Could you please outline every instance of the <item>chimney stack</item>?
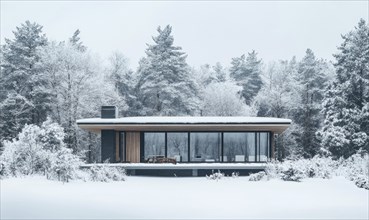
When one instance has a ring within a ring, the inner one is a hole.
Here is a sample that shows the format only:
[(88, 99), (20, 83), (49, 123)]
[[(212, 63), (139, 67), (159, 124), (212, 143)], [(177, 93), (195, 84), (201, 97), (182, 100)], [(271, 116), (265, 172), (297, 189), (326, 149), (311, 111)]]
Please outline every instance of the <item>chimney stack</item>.
[(102, 106), (101, 109), (101, 118), (118, 118), (118, 110), (116, 106)]

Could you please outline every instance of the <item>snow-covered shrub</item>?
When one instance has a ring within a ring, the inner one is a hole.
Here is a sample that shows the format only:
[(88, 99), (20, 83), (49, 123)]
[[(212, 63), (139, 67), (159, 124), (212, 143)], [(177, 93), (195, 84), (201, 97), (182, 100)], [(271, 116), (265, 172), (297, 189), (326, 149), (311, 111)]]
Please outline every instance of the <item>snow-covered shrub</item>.
[(95, 181), (101, 182), (118, 181), (124, 181), (126, 176), (125, 170), (123, 168), (117, 167), (111, 167), (107, 165), (98, 165), (94, 164), (96, 165), (91, 166), (89, 170), (90, 174), (90, 180)]
[(4, 153), (0, 156), (1, 166), (0, 175), (5, 176), (12, 176), (36, 174), (46, 175), (47, 178), (52, 179), (57, 179), (63, 181), (67, 181), (73, 178), (75, 171), (82, 164), (81, 160), (68, 149), (63, 141), (64, 137), (64, 132), (62, 127), (56, 123), (52, 123), (50, 119), (49, 119), (40, 126), (34, 125), (26, 125), (18, 135), (18, 139), (14, 139), (11, 141), (4, 141)]
[(340, 159), (340, 163), (339, 161), (336, 171), (337, 175), (341, 175), (354, 182), (358, 187), (362, 188), (369, 189), (369, 180), (368, 182), (369, 174), (369, 155), (365, 154), (357, 153), (346, 159), (347, 160)]
[(331, 178), (335, 165), (336, 167), (336, 162), (331, 159), (333, 158), (329, 157), (326, 157), (316, 156), (310, 159), (302, 159), (294, 162), (294, 165), (298, 167), (301, 171), (302, 170), (306, 177), (313, 178), (315, 177), (320, 178), (326, 179)]
[(282, 167), (280, 162), (274, 160), (266, 164), (265, 172), (269, 180), (270, 179), (275, 178), (279, 178), (279, 175), (281, 171)]
[(217, 181), (221, 179), (225, 176), (223, 172), (222, 174), (219, 170), (216, 172), (212, 171), (212, 174), (208, 175), (210, 176), (206, 175), (206, 177), (207, 179), (212, 180), (217, 180)]
[(298, 182), (305, 177), (303, 172), (299, 169), (295, 167), (291, 166), (282, 171), (280, 175), (282, 180), (287, 181), (294, 181)]
[(352, 177), (352, 181), (356, 184), (354, 185), (358, 186), (359, 188), (363, 188), (369, 190), (369, 181), (368, 176), (360, 175), (358, 176), (357, 176), (353, 178)]
[(234, 178), (238, 178), (239, 176), (239, 172), (232, 172), (231, 176)]
[(52, 162), (50, 167), (51, 173), (52, 175), (56, 176), (59, 181), (67, 182), (71, 179), (73, 179), (78, 176), (76, 172), (80, 169), (79, 168), (82, 163), (79, 158), (72, 154), (72, 149), (62, 148), (60, 150), (56, 152), (56, 159), (53, 164)]
[(305, 178), (330, 178), (337, 166), (337, 162), (333, 160), (329, 157), (327, 158), (319, 156), (315, 157), (310, 159), (303, 159), (287, 160), (283, 162), (272, 162), (267, 164), (265, 171), (269, 179), (270, 178), (277, 178), (285, 175), (284, 173), (294, 172), (293, 170), (287, 171), (293, 167), (295, 172), (299, 173), (300, 179)]
[(249, 180), (250, 181), (259, 181), (266, 177), (266, 172), (262, 171), (261, 172), (255, 173), (250, 175)]
[(330, 156), (326, 157), (322, 156), (316, 156), (310, 159), (305, 159), (287, 160), (283, 162), (278, 162), (274, 161), (267, 164), (265, 171), (268, 179), (281, 177), (281, 179), (286, 180), (298, 181), (304, 178), (330, 178), (333, 176), (343, 176), (355, 183), (358, 187), (368, 189), (369, 187), (369, 155), (363, 152), (359, 152), (346, 159), (340, 158), (337, 160), (333, 160)]

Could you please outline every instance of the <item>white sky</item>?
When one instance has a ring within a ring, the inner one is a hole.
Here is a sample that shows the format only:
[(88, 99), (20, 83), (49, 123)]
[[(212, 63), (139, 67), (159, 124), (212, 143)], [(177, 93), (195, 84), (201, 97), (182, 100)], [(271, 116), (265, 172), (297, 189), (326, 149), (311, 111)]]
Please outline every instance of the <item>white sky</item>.
[(265, 62), (281, 59), (288, 59), (295, 55), (300, 58), (304, 55), (306, 48), (311, 48), (317, 56), (329, 60), (333, 60), (332, 54), (336, 52), (336, 48), (342, 41), (340, 35), (352, 30), (357, 24), (360, 18), (368, 19), (368, 1), (325, 1), (321, 2), (313, 1), (243, 1), (213, 1), (181, 1), (177, 2), (161, 1), (157, 2), (149, 1), (132, 2), (128, 1), (80, 1), (76, 2), (68, 1), (1, 1), (1, 44), (5, 38), (13, 38), (12, 30), (26, 20), (34, 21), (44, 26), (44, 31), (49, 39), (61, 41), (69, 38), (76, 29), (81, 29), (81, 39), (87, 47), (104, 59), (116, 50), (120, 51), (128, 57), (132, 68), (136, 68), (141, 57), (145, 55), (146, 43), (152, 43), (151, 36), (156, 35), (156, 26), (172, 25), (175, 45), (181, 46), (188, 55), (188, 63), (192, 66), (198, 66), (206, 63), (213, 64), (219, 60), (224, 66), (229, 66), (232, 57), (236, 57), (255, 49)]

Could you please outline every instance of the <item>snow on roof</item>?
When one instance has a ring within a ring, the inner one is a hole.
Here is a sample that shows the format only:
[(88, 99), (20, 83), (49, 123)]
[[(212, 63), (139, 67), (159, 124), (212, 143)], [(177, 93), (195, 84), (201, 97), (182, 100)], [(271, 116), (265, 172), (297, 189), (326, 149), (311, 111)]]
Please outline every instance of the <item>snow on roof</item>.
[(265, 117), (240, 117), (230, 116), (226, 117), (192, 116), (156, 116), (147, 116), (143, 117), (127, 117), (110, 119), (102, 118), (93, 118), (81, 119), (77, 120), (77, 124), (292, 124), (290, 119), (277, 118)]

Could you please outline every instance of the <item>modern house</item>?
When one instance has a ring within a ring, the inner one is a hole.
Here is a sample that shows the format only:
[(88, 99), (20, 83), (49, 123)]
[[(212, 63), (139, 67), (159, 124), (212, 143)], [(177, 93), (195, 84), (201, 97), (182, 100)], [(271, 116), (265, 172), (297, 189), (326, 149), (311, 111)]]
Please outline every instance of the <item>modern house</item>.
[(177, 167), (186, 166), (185, 164), (196, 164), (199, 166), (205, 166), (209, 168), (215, 168), (210, 164), (225, 165), (238, 164), (242, 163), (247, 164), (264, 163), (274, 158), (275, 147), (274, 146), (274, 136), (281, 133), (288, 128), (291, 123), (289, 119), (257, 117), (191, 117), (193, 116), (169, 117), (160, 116), (154, 117), (127, 117), (117, 118), (117, 108), (113, 106), (102, 106), (101, 118), (95, 118), (81, 119), (77, 121), (78, 126), (83, 129), (93, 132), (101, 134), (101, 160), (104, 161), (108, 160), (112, 163), (129, 163), (142, 164), (155, 157), (171, 158), (177, 162)]

